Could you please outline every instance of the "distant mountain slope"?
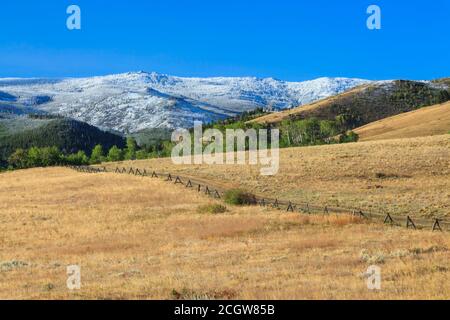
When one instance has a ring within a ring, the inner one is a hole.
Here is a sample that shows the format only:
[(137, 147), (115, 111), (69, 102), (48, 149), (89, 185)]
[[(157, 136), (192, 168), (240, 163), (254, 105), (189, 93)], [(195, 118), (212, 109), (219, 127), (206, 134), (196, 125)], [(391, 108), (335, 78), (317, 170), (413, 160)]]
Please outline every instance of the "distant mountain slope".
[(322, 99), (345, 91), (361, 84), (370, 83), (366, 80), (341, 78), (323, 78), (302, 82), (288, 82), (267, 78), (263, 79), (250, 77), (240, 78), (217, 77), (213, 78), (187, 78), (170, 76), (156, 73), (137, 72), (99, 77), (72, 79), (0, 79), (0, 108), (14, 108), (17, 113), (29, 108), (54, 114), (59, 114), (82, 121), (101, 128), (112, 129), (125, 133), (134, 132), (149, 128), (160, 128), (191, 127), (194, 121), (209, 122), (222, 119), (260, 107), (278, 109), (284, 109)]
[(85, 123), (64, 118), (62, 119), (32, 119), (22, 116), (21, 117), (11, 116), (7, 117), (3, 116), (0, 120), (0, 162), (4, 162), (12, 152), (19, 148), (27, 149), (33, 146), (40, 147), (56, 146), (65, 153), (73, 153), (82, 150), (89, 154), (93, 147), (97, 144), (101, 144), (106, 150), (115, 145), (119, 147), (124, 147), (125, 143), (124, 138), (118, 135), (111, 133), (102, 131), (95, 127)]
[(380, 120), (361, 127), (354, 130), (359, 136), (361, 141), (365, 141), (400, 138), (412, 138), (416, 137), (437, 135), (450, 133), (450, 101), (443, 104), (427, 107)]
[(423, 107), (445, 102), (450, 100), (450, 93), (448, 87), (443, 83), (422, 82), (398, 80), (372, 83), (355, 88), (344, 93), (303, 106), (277, 113), (273, 113), (256, 119), (251, 121), (261, 123), (275, 123), (287, 119), (301, 119), (315, 117), (319, 119), (323, 119), (334, 120), (337, 116), (341, 116), (354, 127), (360, 126), (375, 121), (398, 114), (414, 110)]

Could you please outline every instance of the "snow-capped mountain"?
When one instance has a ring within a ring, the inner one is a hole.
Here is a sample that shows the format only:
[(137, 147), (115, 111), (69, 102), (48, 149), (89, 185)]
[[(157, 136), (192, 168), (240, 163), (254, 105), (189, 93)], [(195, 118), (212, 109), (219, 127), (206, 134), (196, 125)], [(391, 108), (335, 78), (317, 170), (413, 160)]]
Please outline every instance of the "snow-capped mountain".
[(208, 122), (224, 118), (259, 107), (271, 107), (275, 109), (283, 109), (304, 104), (340, 93), (370, 81), (359, 79), (337, 78), (320, 78), (312, 81), (296, 82), (289, 82), (268, 78), (241, 77), (191, 78), (178, 77), (155, 73), (136, 72), (123, 74), (86, 78), (52, 79), (18, 79), (10, 78), (0, 79), (0, 108), (15, 108), (19, 110), (32, 110), (54, 114), (59, 114), (83, 121), (101, 128), (117, 130), (123, 132), (134, 132), (147, 128), (166, 127), (170, 128), (181, 127), (191, 127), (194, 121)]

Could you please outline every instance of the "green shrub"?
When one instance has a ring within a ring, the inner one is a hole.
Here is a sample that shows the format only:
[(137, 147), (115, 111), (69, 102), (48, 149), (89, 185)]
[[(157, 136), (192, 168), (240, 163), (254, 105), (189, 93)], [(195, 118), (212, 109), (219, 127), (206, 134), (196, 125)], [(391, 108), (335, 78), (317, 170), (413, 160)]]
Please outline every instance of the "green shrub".
[(357, 142), (359, 139), (359, 135), (356, 133), (352, 131), (349, 131), (349, 132), (342, 134), (339, 138), (339, 142), (342, 143), (346, 143)]
[(242, 190), (238, 189), (233, 189), (227, 191), (224, 196), (224, 199), (227, 204), (234, 205), (252, 205), (256, 204), (256, 200), (255, 196)]
[(200, 206), (197, 211), (200, 213), (204, 213), (217, 214), (224, 213), (228, 210), (227, 209), (225, 206), (218, 204), (207, 204), (209, 205)]

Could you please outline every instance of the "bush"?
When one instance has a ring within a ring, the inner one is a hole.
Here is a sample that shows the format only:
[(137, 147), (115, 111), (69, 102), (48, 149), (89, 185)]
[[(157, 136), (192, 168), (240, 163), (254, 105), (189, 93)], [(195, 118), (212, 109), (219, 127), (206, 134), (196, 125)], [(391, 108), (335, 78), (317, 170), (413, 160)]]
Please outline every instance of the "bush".
[(26, 150), (22, 149), (18, 149), (8, 158), (8, 162), (13, 168), (22, 169), (27, 168), (28, 164), (28, 154)]
[(339, 138), (339, 142), (342, 143), (346, 143), (357, 142), (359, 139), (359, 135), (352, 131), (349, 131), (349, 132), (342, 134)]
[(224, 196), (224, 199), (227, 204), (234, 205), (252, 205), (256, 204), (256, 200), (255, 196), (242, 190), (238, 189), (233, 189), (227, 191)]
[(225, 206), (218, 204), (210, 204), (208, 205), (200, 206), (197, 211), (200, 213), (206, 213), (217, 214), (224, 213), (228, 210), (227, 209)]

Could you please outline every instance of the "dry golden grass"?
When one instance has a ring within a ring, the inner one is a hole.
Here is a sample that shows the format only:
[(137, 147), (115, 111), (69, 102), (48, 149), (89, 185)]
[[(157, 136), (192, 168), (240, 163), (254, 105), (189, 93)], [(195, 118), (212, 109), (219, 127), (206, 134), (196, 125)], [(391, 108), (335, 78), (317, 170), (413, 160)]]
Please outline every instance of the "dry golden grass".
[(404, 113), (368, 124), (354, 130), (360, 137), (360, 141), (365, 141), (387, 139), (410, 138), (425, 136), (442, 135), (450, 132), (450, 102), (442, 104), (423, 108), (410, 112)]
[(346, 144), (284, 149), (280, 149), (280, 167), (278, 175), (266, 177), (260, 175), (259, 168), (255, 166), (227, 165), (173, 165), (170, 159), (162, 159), (135, 161), (117, 164), (112, 162), (106, 165), (113, 170), (117, 166), (130, 166), (194, 177), (198, 180), (203, 180), (225, 188), (240, 187), (264, 196), (300, 202), (307, 202), (323, 206), (334, 206), (386, 212), (396, 215), (409, 215), (415, 217), (450, 217), (450, 134), (441, 136), (387, 140)]
[[(448, 233), (435, 233), (387, 227), (379, 224), (369, 224), (350, 216), (309, 216), (272, 211), (258, 207), (229, 208), (228, 212), (221, 214), (199, 214), (197, 208), (215, 201), (195, 192), (154, 179), (112, 174), (84, 174), (65, 169), (34, 169), (0, 174), (0, 298), (5, 299), (156, 299), (190, 298), (223, 299), (413, 299), (450, 299), (450, 266), (450, 237)], [(382, 290), (378, 292), (368, 291), (362, 273), (374, 262), (382, 268)], [(82, 289), (71, 293), (66, 287), (66, 265), (80, 264), (82, 275)]]

